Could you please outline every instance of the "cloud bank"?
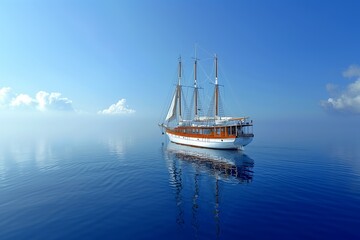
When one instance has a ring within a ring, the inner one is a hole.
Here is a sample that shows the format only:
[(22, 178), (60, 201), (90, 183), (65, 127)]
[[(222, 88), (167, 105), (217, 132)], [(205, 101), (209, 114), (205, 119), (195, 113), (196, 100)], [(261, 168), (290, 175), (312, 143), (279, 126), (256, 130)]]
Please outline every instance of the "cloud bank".
[(25, 93), (17, 94), (13, 93), (10, 87), (4, 87), (0, 89), (0, 109), (15, 110), (26, 110), (49, 111), (74, 111), (71, 100), (67, 98), (61, 96), (61, 93), (55, 92), (48, 93), (44, 91), (40, 91), (36, 94), (34, 98)]
[(121, 99), (116, 103), (111, 105), (109, 108), (99, 111), (98, 114), (112, 115), (127, 114), (131, 114), (135, 112), (135, 110), (131, 109), (127, 106), (126, 105), (126, 99)]
[[(36, 93), (33, 97), (27, 94), (23, 93), (14, 93), (10, 87), (0, 87), (0, 110), (19, 112), (53, 112), (57, 111), (66, 112), (75, 112), (72, 101), (69, 98), (63, 97), (61, 93), (57, 92), (52, 92), (40, 91)], [(120, 99), (118, 102), (113, 104), (107, 108), (97, 112), (98, 114), (109, 115), (123, 115), (135, 113), (135, 110), (129, 108), (126, 104), (126, 99)]]
[(7, 87), (2, 87), (4, 88), (0, 88), (0, 108), (4, 108), (7, 104), (9, 100), (10, 96), (11, 88)]
[(48, 93), (44, 91), (41, 91), (36, 94), (36, 100), (38, 104), (37, 108), (42, 111), (48, 110), (65, 111), (73, 111), (72, 101), (70, 99), (63, 97), (61, 97), (61, 93), (56, 92)]
[(351, 65), (348, 69), (343, 72), (343, 76), (349, 78), (356, 78), (355, 82), (353, 82), (346, 87), (346, 88), (342, 90), (337, 86), (333, 84), (327, 84), (326, 88), (331, 97), (326, 100), (321, 101), (321, 104), (325, 109), (337, 112), (350, 113), (360, 114), (360, 66), (356, 65)]

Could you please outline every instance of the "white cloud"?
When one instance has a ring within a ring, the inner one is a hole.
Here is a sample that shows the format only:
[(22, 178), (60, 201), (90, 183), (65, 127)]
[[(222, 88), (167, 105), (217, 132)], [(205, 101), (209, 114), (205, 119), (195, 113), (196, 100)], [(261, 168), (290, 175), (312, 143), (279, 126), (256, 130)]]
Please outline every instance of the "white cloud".
[(21, 109), (22, 110), (29, 110), (52, 111), (74, 111), (71, 100), (65, 97), (61, 97), (61, 93), (54, 92), (50, 93), (43, 91), (39, 91), (34, 98), (28, 95), (23, 93), (19, 94), (15, 94), (11, 92), (11, 88), (7, 87), (2, 87), (4, 88), (0, 88), (0, 108), (4, 109), (17, 110)]
[(358, 80), (353, 83), (351, 83), (348, 87), (348, 91), (353, 94), (357, 94), (356, 95), (360, 94), (360, 77)]
[(326, 86), (326, 89), (330, 95), (332, 95), (337, 92), (338, 88), (338, 86), (334, 84), (330, 83), (329, 82)]
[(25, 94), (20, 94), (11, 100), (10, 105), (12, 107), (29, 107), (35, 104), (36, 104), (35, 100), (30, 97), (29, 95)]
[(69, 111), (73, 111), (72, 102), (71, 100), (67, 98), (61, 97), (61, 94), (56, 92), (54, 93), (48, 93), (44, 91), (39, 91), (36, 95), (36, 99), (38, 104), (37, 108), (42, 111), (48, 110)]
[(45, 98), (47, 98), (49, 94), (48, 93), (43, 91), (39, 91), (36, 95), (36, 99), (38, 103), (37, 109), (38, 108), (40, 110), (44, 111), (46, 108), (47, 103), (47, 99)]
[(131, 109), (127, 106), (125, 105), (126, 103), (126, 99), (122, 99), (117, 102), (118, 103), (113, 104), (108, 108), (100, 111), (97, 113), (102, 114), (112, 114), (110, 115), (119, 114), (130, 114), (135, 112), (135, 110)]
[(8, 100), (10, 97), (11, 88), (9, 87), (2, 87), (4, 88), (0, 88), (0, 107), (4, 107), (4, 105), (6, 105), (9, 100)]
[(356, 65), (351, 65), (347, 70), (343, 72), (343, 76), (351, 78), (352, 77), (357, 77), (358, 79), (354, 82), (348, 85), (344, 90), (334, 94), (337, 90), (337, 86), (332, 84), (327, 84), (326, 88), (330, 95), (335, 95), (325, 100), (321, 101), (321, 105), (326, 109), (341, 112), (355, 113), (360, 114), (360, 67)]
[(353, 77), (360, 77), (360, 66), (354, 64), (354, 65), (349, 66), (349, 68), (343, 72), (343, 76), (346, 77), (350, 78)]

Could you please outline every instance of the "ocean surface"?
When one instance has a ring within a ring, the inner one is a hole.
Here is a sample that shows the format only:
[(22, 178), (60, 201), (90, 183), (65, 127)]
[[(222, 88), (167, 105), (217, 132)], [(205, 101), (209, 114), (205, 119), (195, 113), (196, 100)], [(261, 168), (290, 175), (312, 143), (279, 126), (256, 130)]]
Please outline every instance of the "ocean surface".
[(261, 141), (256, 139), (243, 151), (208, 150), (182, 146), (170, 143), (160, 132), (149, 136), (125, 134), (98, 134), (94, 136), (74, 136), (70, 134), (58, 136), (15, 137), (1, 140), (0, 149), (0, 239), (196, 239), (360, 239), (360, 144), (356, 142), (330, 142), (295, 143), (284, 138), (280, 142), (265, 138)]

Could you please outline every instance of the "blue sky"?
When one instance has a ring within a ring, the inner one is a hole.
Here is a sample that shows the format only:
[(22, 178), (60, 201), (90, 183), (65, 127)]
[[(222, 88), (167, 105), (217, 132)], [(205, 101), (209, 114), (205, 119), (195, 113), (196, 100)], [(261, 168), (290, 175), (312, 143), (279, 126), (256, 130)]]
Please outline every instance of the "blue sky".
[[(219, 79), (225, 86), (223, 92), (229, 101), (227, 107), (235, 115), (249, 115), (256, 119), (312, 118), (323, 119), (340, 115), (355, 119), (360, 113), (360, 104), (356, 100), (360, 93), (349, 87), (360, 78), (360, 66), (359, 1), (208, 1), (202, 0), (190, 1), (84, 1), (6, 0), (0, 2), (0, 89), (10, 88), (6, 100), (2, 100), (1, 115), (16, 107), (16, 102), (10, 102), (20, 96), (17, 103), (26, 103), (38, 111), (41, 100), (45, 109), (61, 110), (66, 109), (95, 114), (117, 103), (122, 116), (133, 115), (139, 118), (151, 118), (158, 120), (170, 100), (169, 96), (176, 81), (177, 59), (181, 54), (188, 72), (191, 76), (191, 59), (194, 55), (194, 44), (198, 45), (199, 57), (206, 65), (214, 52), (219, 56), (220, 70), (224, 73)], [(350, 104), (341, 104), (352, 94)], [(212, 87), (204, 79), (203, 88)], [(345, 74), (353, 69), (354, 74)]]

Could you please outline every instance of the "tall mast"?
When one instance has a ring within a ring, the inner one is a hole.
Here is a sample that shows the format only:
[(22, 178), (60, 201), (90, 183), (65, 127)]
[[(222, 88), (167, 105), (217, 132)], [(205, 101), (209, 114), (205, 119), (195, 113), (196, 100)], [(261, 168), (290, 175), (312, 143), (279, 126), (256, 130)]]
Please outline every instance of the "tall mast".
[(178, 77), (177, 94), (178, 99), (179, 111), (179, 118), (182, 119), (182, 115), (181, 98), (181, 82), (182, 72), (182, 68), (181, 55), (179, 58)]
[(219, 94), (218, 77), (218, 61), (216, 53), (215, 55), (215, 95), (214, 93), (215, 99), (215, 117), (219, 116)]
[(194, 112), (195, 116), (193, 117), (197, 118), (198, 116), (198, 94), (197, 77), (197, 59), (195, 56), (194, 69)]
[(181, 56), (179, 57), (178, 70), (178, 86), (181, 85), (182, 71), (182, 69)]

